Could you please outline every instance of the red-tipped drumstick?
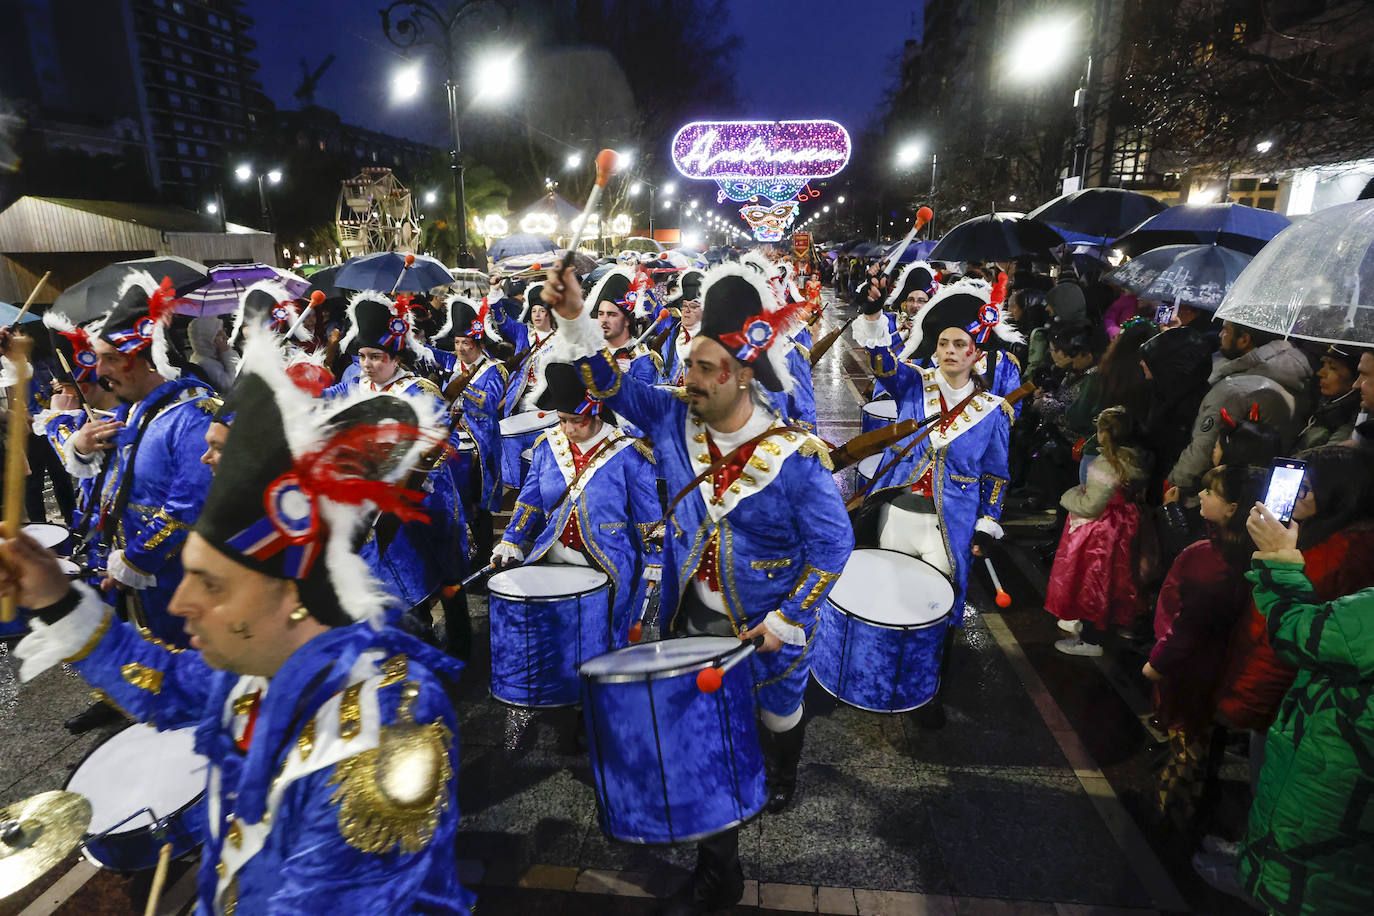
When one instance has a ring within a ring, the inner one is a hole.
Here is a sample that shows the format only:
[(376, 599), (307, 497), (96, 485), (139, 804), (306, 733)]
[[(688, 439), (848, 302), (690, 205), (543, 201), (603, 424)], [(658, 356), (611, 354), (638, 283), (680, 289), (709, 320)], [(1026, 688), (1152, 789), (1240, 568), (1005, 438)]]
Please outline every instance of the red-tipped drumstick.
[(917, 211), (915, 220), (910, 230), (899, 247), (895, 249), (892, 255), (884, 267), (884, 273), (890, 275), (916, 234), (924, 226), (933, 218), (933, 210), (927, 206), (922, 206)]
[(1011, 597), (1003, 588), (999, 578), (996, 573), (991, 558), (984, 556), (986, 567), (996, 592), (995, 601), (998, 607), (1005, 608), (1011, 606)]
[(307, 317), (315, 308), (323, 303), (326, 297), (325, 293), (321, 290), (314, 290), (310, 296), (309, 303), (289, 329), (286, 336), (293, 339), (298, 330), (303, 324)]
[(403, 267), (396, 280), (391, 291), (392, 296), (396, 293), (399, 284), (404, 276), (406, 270), (414, 265), (416, 258), (414, 254), (406, 254)]
[(558, 270), (559, 277), (573, 264), (576, 250), (582, 239), (590, 215), (595, 212), (604, 189), (617, 162), (618, 155), (613, 149), (603, 149), (598, 154), (595, 161), (597, 174), (595, 183), (590, 193), (576, 232), (569, 245), (568, 250)]
[(724, 674), (759, 648), (764, 644), (764, 636), (757, 636), (743, 644), (744, 651), (740, 651), (721, 664), (707, 667), (701, 670), (697, 675), (696, 684), (701, 693), (714, 693), (722, 686)]
[(658, 313), (642, 334), (630, 345), (635, 346), (647, 339), (656, 326), (669, 317), (671, 313), (667, 308), (661, 308)]

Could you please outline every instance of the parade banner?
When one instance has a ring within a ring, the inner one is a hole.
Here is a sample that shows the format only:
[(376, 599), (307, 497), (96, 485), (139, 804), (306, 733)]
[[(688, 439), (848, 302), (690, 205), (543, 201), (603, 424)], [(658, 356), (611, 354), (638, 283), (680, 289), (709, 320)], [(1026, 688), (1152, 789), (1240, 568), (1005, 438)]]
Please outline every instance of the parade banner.
[(835, 176), (847, 165), (851, 151), (850, 137), (843, 126), (831, 120), (805, 121), (696, 121), (681, 127), (670, 144), (673, 163), (685, 178), (713, 180), (719, 185), (718, 201), (730, 200), (741, 203), (762, 195), (776, 202), (793, 199), (810, 180)]
[(807, 258), (810, 253), (812, 238), (810, 232), (797, 232), (792, 235), (793, 245), (793, 252), (799, 258)]

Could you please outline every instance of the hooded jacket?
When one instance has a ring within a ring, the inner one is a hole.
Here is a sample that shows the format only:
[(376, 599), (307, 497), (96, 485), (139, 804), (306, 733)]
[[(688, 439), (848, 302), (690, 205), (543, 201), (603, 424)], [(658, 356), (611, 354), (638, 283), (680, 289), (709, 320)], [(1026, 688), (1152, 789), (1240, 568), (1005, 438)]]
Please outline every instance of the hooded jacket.
[(1252, 404), (1258, 404), (1261, 418), (1281, 432), (1286, 446), (1295, 440), (1310, 410), (1309, 394), (1312, 371), (1310, 361), (1288, 340), (1273, 340), (1236, 358), (1217, 362), (1208, 380), (1211, 387), (1199, 408), (1192, 428), (1191, 441), (1179, 457), (1169, 475), (1171, 483), (1191, 489), (1211, 466), (1211, 454), (1219, 433), (1219, 413), (1224, 408), (1233, 416), (1246, 414)]

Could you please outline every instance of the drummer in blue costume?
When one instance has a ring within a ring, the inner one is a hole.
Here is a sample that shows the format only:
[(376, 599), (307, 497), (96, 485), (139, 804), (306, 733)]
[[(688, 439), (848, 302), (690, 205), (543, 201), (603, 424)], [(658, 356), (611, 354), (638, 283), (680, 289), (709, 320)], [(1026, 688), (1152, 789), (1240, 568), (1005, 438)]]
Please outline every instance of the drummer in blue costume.
[[(809, 349), (811, 341), (810, 333), (804, 320), (798, 320), (788, 331), (785, 338), (774, 344), (772, 359), (784, 358), (793, 383), (785, 390), (767, 392), (774, 411), (787, 421), (809, 432), (815, 432), (817, 421)], [(796, 303), (801, 306), (803, 316), (809, 311), (807, 304), (791, 280), (790, 267), (785, 260), (773, 264), (761, 256), (751, 253), (741, 260), (742, 264), (756, 269), (769, 279), (768, 285), (777, 299), (780, 307)]]
[[(762, 650), (751, 657), (770, 779), (770, 810), (781, 810), (792, 798), (803, 741), (803, 697), (809, 675), (808, 644), (814, 633), (819, 606), (844, 567), (853, 543), (847, 515), (830, 471), (827, 446), (805, 431), (785, 426), (769, 411), (762, 389), (783, 390), (791, 383), (784, 360), (774, 359), (770, 347), (798, 317), (800, 305), (781, 307), (761, 274), (753, 268), (732, 264), (711, 269), (703, 286), (703, 315), (699, 334), (689, 352), (684, 390), (655, 387), (621, 370), (591, 313), (585, 313), (571, 272), (547, 284), (543, 293), (562, 320), (558, 358), (575, 362), (588, 392), (646, 431), (655, 443), (655, 457), (672, 493), (686, 492), (667, 515), (662, 587), (665, 629), (677, 633), (763, 637)], [(738, 830), (732, 829), (699, 843), (694, 878), (667, 903), (669, 913), (705, 913), (737, 902), (744, 884), (737, 853)]]
[[(450, 411), (454, 421), (450, 442), (456, 452), (448, 465), (454, 476), (472, 534), (474, 557), (484, 557), (490, 552), (492, 541), (492, 514), (499, 511), (503, 494), (501, 436), (500, 432), (501, 404), (507, 381), (507, 373), (503, 364), (489, 356), (485, 347), (488, 331), (480, 317), (476, 303), (454, 294), (445, 300), (442, 307), (444, 319), (434, 338), (438, 343), (452, 341), (452, 352), (436, 351), (449, 359), (440, 379), (444, 396), (451, 401)], [(471, 451), (463, 451), (463, 436), (472, 443)]]
[[(903, 269), (885, 302), (889, 331), (898, 335), (904, 346), (918, 324), (919, 313), (940, 288), (938, 272), (926, 262), (914, 261)], [(869, 314), (871, 306), (864, 307), (862, 303), (866, 298), (868, 288), (865, 284), (861, 298), (861, 310)]]
[(637, 302), (632, 299), (631, 290), (634, 274), (631, 268), (616, 266), (606, 273), (593, 285), (586, 298), (593, 303), (606, 346), (617, 364), (619, 371), (649, 385), (661, 384), (664, 379), (663, 359), (642, 342), (635, 339)]
[[(493, 309), (487, 319), (498, 326), (502, 336), (515, 345), (517, 354), (523, 353), (515, 369), (510, 373), (502, 403), (502, 417), (535, 409), (530, 396), (539, 383), (557, 331), (557, 325), (547, 305), (533, 299), (529, 310), (530, 324), (525, 325), (512, 318), (498, 316)], [(530, 289), (536, 293), (543, 287), (542, 282), (531, 284)]]
[(210, 478), (209, 469), (199, 462), (205, 431), (218, 404), (209, 388), (174, 365), (168, 330), (175, 296), (169, 284), (160, 286), (148, 273), (131, 273), (93, 342), (98, 375), (128, 410), (121, 417), (82, 424), (68, 441), (69, 468), (75, 476), (99, 479), (99, 547), (92, 562), (106, 566), (102, 587), (118, 594), (121, 605), (151, 636), (180, 647), (187, 643), (179, 621), (167, 613), (167, 603), (181, 577), (180, 552), (190, 526), (199, 514)]
[(404, 511), (408, 497), (394, 481), (425, 446), (416, 420), (428, 408), (396, 395), (364, 394), (318, 409), (283, 376), (275, 346), (260, 347), (251, 333), (234, 399), (238, 414), (199, 520), (184, 544), (185, 571), (170, 608), (193, 635), (190, 649), (181, 652), (143, 640), (84, 584), (71, 585), (48, 553), (27, 537), (0, 542), (0, 586), (34, 614), (33, 633), (16, 647), (24, 681), (64, 661), (136, 717), (161, 729), (195, 727), (195, 749), (209, 760), (197, 893), (199, 913), (468, 913), (474, 896), (458, 882), (452, 854), (458, 825), (456, 715), (445, 692), (459, 674), (460, 664), (381, 622), (383, 594), (351, 549), (363, 499)]
[(530, 471), (520, 491), (509, 525), (491, 557), (492, 565), (545, 562), (589, 566), (602, 570), (610, 578), (613, 595), (615, 647), (625, 646), (641, 605), (640, 576), (658, 580), (662, 549), (652, 545), (650, 535), (662, 513), (655, 489), (652, 451), (643, 441), (619, 431), (599, 400), (590, 396), (573, 365), (551, 362), (536, 400), (541, 409), (558, 412), (559, 426), (541, 436), (534, 446)]
[[(999, 522), (1006, 493), (1011, 406), (989, 391), (972, 369), (981, 352), (1013, 343), (1020, 336), (1001, 320), (997, 307), (989, 303), (986, 285), (962, 281), (942, 288), (924, 309), (904, 353), (933, 361), (938, 368), (921, 368), (896, 354), (896, 341), (881, 313), (866, 314), (853, 324), (855, 343), (868, 348), (877, 384), (897, 400), (899, 421), (944, 414), (929, 436), (899, 459), (902, 442), (885, 452), (880, 467), (897, 462), (874, 482), (862, 518), (876, 521), (876, 537), (861, 529), (859, 540), (912, 555), (951, 577), (954, 587), (953, 622), (961, 627), (971, 559), (1003, 534)], [(936, 701), (922, 708), (917, 721), (934, 728), (943, 723), (943, 707)]]
[[(467, 547), (462, 504), (452, 472), (448, 467), (448, 443), (431, 451), (424, 475), (424, 518), (404, 521), (385, 515), (379, 517), (360, 553), (373, 572), (399, 601), (400, 611), (424, 634), (430, 629), (429, 605), (437, 596), (442, 599), (451, 645), (465, 646), (468, 628), (465, 596), (460, 592), (449, 595), (445, 587), (458, 584), (467, 568)], [(435, 384), (411, 372), (404, 363), (422, 354), (422, 346), (412, 333), (408, 297), (402, 296), (395, 303), (379, 292), (363, 291), (350, 298), (348, 305), (349, 331), (340, 345), (343, 352), (358, 355), (361, 373), (357, 378), (325, 389), (323, 398), (343, 397), (356, 391), (401, 393), (429, 405), (428, 425), (439, 425), (448, 408)]]

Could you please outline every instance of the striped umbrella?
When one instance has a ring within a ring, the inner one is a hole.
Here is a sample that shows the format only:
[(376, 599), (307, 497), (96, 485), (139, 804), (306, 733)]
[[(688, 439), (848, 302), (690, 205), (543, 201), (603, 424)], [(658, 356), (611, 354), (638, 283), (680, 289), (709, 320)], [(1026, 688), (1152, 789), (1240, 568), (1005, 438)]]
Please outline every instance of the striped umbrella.
[(262, 263), (218, 265), (209, 269), (210, 283), (178, 298), (175, 308), (176, 313), (195, 317), (231, 314), (237, 310), (243, 293), (252, 285), (263, 280), (276, 280), (294, 297), (303, 298), (309, 294), (310, 282), (291, 272)]

